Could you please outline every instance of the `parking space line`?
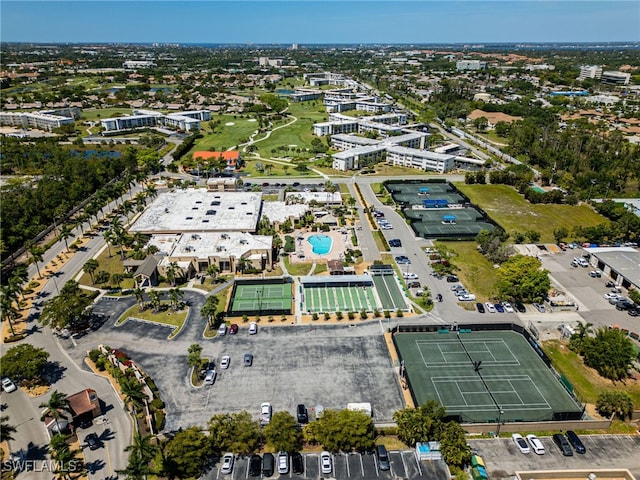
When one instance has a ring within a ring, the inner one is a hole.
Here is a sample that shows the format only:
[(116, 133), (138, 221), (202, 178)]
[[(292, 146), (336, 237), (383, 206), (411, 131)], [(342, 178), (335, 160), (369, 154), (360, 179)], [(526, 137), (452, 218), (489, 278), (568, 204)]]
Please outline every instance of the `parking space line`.
[(360, 455), (360, 461), (361, 467), (362, 477), (364, 477), (364, 470), (363, 459), (363, 455)]
[(374, 455), (373, 457), (375, 469), (376, 471), (376, 475), (377, 477), (381, 476), (379, 474), (378, 464), (376, 456)]
[(417, 454), (414, 453), (413, 457), (416, 462), (418, 469), (420, 477), (421, 476), (423, 475), (420, 464), (420, 462), (417, 457)]
[(400, 451), (400, 456), (403, 464), (403, 468), (405, 473), (405, 477), (408, 473), (408, 470), (405, 462), (404, 457), (402, 454), (402, 451)]
[(350, 477), (349, 460), (348, 455), (349, 455), (348, 453), (346, 457), (345, 455), (346, 465), (347, 476)]

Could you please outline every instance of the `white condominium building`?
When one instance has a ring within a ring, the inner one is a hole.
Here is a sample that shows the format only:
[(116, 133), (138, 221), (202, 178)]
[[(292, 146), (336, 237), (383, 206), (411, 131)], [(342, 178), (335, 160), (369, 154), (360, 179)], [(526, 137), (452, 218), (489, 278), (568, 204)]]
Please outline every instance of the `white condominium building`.
[(207, 110), (177, 112), (166, 115), (160, 112), (145, 110), (134, 110), (132, 115), (120, 117), (115, 117), (101, 120), (101, 124), (103, 129), (103, 133), (112, 133), (140, 128), (159, 126), (163, 126), (179, 130), (188, 131), (198, 131), (200, 128), (200, 122), (210, 120), (211, 118), (211, 112)]
[(586, 65), (580, 67), (580, 73), (576, 80), (582, 81), (588, 78), (592, 78), (597, 79), (602, 76), (603, 71), (601, 66), (593, 65)]
[(0, 123), (4, 126), (13, 126), (23, 128), (31, 128), (48, 131), (52, 131), (55, 129), (67, 124), (73, 124), (76, 118), (80, 117), (80, 109), (74, 108), (68, 108), (59, 110), (48, 110), (36, 112), (0, 112)]

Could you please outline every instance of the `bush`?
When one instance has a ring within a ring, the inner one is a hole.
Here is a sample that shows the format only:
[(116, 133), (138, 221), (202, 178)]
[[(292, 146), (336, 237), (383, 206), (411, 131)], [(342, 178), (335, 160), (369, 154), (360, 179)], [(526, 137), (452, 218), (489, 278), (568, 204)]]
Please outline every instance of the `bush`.
[(160, 410), (156, 410), (154, 416), (154, 425), (156, 432), (160, 432), (163, 429), (165, 425), (165, 416), (164, 412)]
[(21, 333), (23, 334), (18, 334), (9, 336), (4, 338), (4, 342), (7, 343), (11, 343), (19, 341), (23, 339), (27, 336), (25, 333)]
[(100, 357), (99, 356), (95, 362), (94, 362), (99, 371), (105, 371), (108, 361), (105, 357), (101, 356)]
[(603, 416), (609, 418), (614, 414), (623, 421), (626, 417), (631, 417), (633, 410), (633, 399), (626, 391), (617, 390), (616, 391), (604, 392), (598, 396), (596, 404), (597, 411)]
[(343, 318), (343, 313), (341, 311), (337, 311), (336, 313), (336, 317), (338, 320), (342, 320)]
[(161, 410), (165, 408), (165, 404), (160, 398), (156, 397), (156, 399), (155, 397), (151, 403), (150, 401), (150, 405), (153, 409), (157, 410)]
[(324, 318), (325, 320), (329, 320), (330, 318), (330, 314), (327, 312), (324, 313)]
[(348, 312), (348, 318), (349, 320), (353, 320), (355, 317), (355, 316), (354, 312), (350, 312), (352, 311)]
[(312, 320), (318, 320), (319, 317), (317, 313), (315, 311), (312, 315)]
[(367, 312), (364, 310), (363, 309), (360, 313), (360, 317), (362, 320), (366, 320), (368, 317)]
[(403, 317), (403, 311), (400, 309), (399, 308), (396, 312), (396, 316), (399, 317)]
[(100, 350), (98, 349), (93, 349), (88, 352), (88, 355), (91, 361), (92, 361), (95, 365), (102, 354)]

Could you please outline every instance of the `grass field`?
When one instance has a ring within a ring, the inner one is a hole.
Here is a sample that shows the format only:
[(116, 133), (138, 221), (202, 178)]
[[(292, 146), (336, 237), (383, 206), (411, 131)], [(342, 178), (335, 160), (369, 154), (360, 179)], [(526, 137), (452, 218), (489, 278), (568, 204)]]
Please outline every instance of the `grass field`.
[(544, 351), (552, 361), (554, 367), (561, 373), (567, 377), (573, 386), (577, 395), (583, 402), (595, 404), (599, 394), (606, 391), (613, 391), (621, 389), (629, 393), (633, 399), (634, 405), (636, 409), (640, 407), (640, 385), (636, 380), (635, 382), (629, 381), (625, 386), (619, 383), (615, 383), (600, 376), (595, 370), (585, 366), (581, 358), (574, 352), (568, 348), (567, 342), (556, 340), (550, 340), (542, 343)]
[(484, 302), (492, 297), (496, 280), (495, 270), (485, 257), (478, 252), (474, 241), (459, 242), (449, 241), (437, 241), (436, 246), (444, 246), (450, 251), (455, 253), (456, 257), (452, 258), (453, 263), (459, 268), (455, 273), (464, 285), (477, 296), (478, 301)]
[(481, 208), (495, 221), (509, 233), (531, 230), (538, 231), (541, 235), (541, 242), (554, 243), (553, 230), (559, 227), (564, 227), (571, 231), (576, 226), (593, 226), (603, 223), (609, 223), (606, 219), (593, 211), (591, 207), (584, 205), (573, 206), (569, 205), (543, 204), (530, 204), (516, 191), (512, 187), (504, 185), (466, 185), (461, 182), (454, 185), (463, 193), (468, 196), (471, 202)]
[[(258, 129), (258, 122), (249, 120), (255, 120), (255, 117), (248, 115), (216, 115), (211, 118), (221, 123), (215, 129), (216, 133), (211, 133), (208, 122), (204, 125), (201, 131), (203, 138), (197, 140), (194, 146), (185, 157), (189, 158), (193, 152), (197, 151), (213, 149), (217, 151), (224, 151), (239, 144), (241, 140), (245, 140)], [(234, 125), (226, 125), (231, 122)]]
[[(188, 312), (188, 308), (181, 310), (175, 311), (171, 309), (154, 313), (150, 307), (141, 312), (138, 305), (134, 305), (124, 313), (116, 323), (117, 324), (123, 323), (127, 318), (131, 317), (152, 322), (160, 323), (176, 327), (178, 329), (181, 327), (186, 319)], [(168, 302), (161, 302), (165, 305), (168, 305)]]

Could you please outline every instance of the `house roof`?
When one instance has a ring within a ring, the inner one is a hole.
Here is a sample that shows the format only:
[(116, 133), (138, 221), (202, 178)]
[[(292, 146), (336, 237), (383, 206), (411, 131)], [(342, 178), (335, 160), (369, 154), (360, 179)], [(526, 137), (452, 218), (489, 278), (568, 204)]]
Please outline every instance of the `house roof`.
[(75, 416), (79, 416), (87, 412), (91, 411), (95, 408), (95, 404), (91, 402), (90, 396), (96, 396), (96, 392), (92, 389), (86, 389), (81, 391), (74, 394), (70, 395), (66, 398), (69, 403), (69, 405)]
[(228, 161), (231, 160), (238, 160), (240, 157), (240, 151), (224, 151), (220, 152), (216, 151), (197, 151), (193, 153), (192, 158), (200, 158), (204, 160), (221, 158)]
[(145, 276), (149, 278), (153, 275), (161, 258), (160, 256), (154, 255), (148, 255), (145, 259), (139, 266), (135, 272), (135, 276), (141, 275)]
[(501, 121), (508, 123), (520, 120), (523, 118), (518, 116), (513, 116), (500, 112), (486, 112), (477, 108), (466, 117), (471, 120), (482, 117), (487, 118), (490, 124), (495, 124)]

